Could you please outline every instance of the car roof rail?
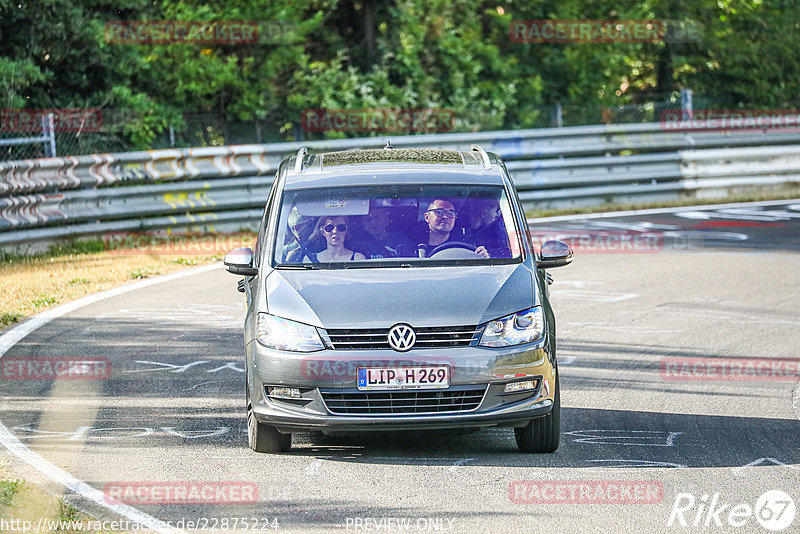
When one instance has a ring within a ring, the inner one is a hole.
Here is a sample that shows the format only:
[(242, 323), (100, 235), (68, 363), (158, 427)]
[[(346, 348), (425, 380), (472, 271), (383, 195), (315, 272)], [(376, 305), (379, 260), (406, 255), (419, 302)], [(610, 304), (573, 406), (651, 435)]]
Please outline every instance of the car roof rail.
[(476, 144), (472, 144), (470, 148), (472, 152), (473, 151), (477, 151), (479, 154), (483, 164), (484, 169), (491, 169), (491, 162), (489, 158), (488, 153), (480, 146)]
[(295, 174), (301, 174), (304, 168), (304, 162), (305, 156), (308, 152), (307, 147), (301, 147), (298, 151), (296, 156), (295, 169)]

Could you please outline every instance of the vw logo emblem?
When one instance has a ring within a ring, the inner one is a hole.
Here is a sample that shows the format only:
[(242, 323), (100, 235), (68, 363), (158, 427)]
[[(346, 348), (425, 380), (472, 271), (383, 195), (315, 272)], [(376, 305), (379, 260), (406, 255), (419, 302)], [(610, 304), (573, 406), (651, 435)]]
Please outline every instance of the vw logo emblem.
[(416, 339), (416, 335), (414, 331), (409, 325), (399, 324), (394, 326), (390, 329), (387, 337), (390, 346), (396, 351), (403, 352), (410, 350), (414, 346)]

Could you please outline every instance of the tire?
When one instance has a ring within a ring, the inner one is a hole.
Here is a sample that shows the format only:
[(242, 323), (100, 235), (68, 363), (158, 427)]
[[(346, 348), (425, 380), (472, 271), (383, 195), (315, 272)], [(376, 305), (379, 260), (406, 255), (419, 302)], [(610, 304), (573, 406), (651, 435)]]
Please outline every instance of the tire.
[(524, 427), (514, 429), (516, 441), (520, 452), (529, 453), (550, 453), (554, 452), (558, 449), (560, 441), (560, 386), (557, 374), (556, 377), (553, 407), (550, 413), (542, 417), (533, 419)]
[(279, 432), (275, 427), (258, 422), (254, 414), (249, 398), (249, 389), (248, 387), (247, 414), (248, 444), (253, 451), (261, 453), (280, 453), (289, 451), (291, 447), (291, 434), (284, 434)]

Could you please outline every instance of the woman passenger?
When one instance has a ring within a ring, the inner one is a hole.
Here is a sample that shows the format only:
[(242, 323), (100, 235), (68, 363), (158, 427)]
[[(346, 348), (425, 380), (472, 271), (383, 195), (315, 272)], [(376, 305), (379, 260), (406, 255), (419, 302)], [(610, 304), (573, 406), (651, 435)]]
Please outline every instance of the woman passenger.
[(312, 239), (324, 239), (326, 243), (326, 248), (316, 253), (308, 251), (303, 260), (305, 262), (319, 263), (326, 262), (324, 263), (355, 261), (365, 260), (365, 256), (361, 253), (355, 252), (347, 248), (346, 244), (348, 233), (350, 229), (349, 219), (345, 216), (323, 216), (318, 219)]

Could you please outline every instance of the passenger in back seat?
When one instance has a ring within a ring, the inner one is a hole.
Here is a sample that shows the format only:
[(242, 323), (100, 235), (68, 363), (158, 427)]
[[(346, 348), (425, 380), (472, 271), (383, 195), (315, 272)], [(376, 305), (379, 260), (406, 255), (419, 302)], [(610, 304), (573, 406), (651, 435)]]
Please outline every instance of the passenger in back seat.
[(392, 222), (387, 208), (377, 207), (371, 207), (370, 212), (362, 218), (362, 225), (366, 235), (363, 243), (363, 247), (372, 259), (404, 257), (413, 256), (415, 251), (408, 237), (398, 232), (389, 232), (386, 227)]

